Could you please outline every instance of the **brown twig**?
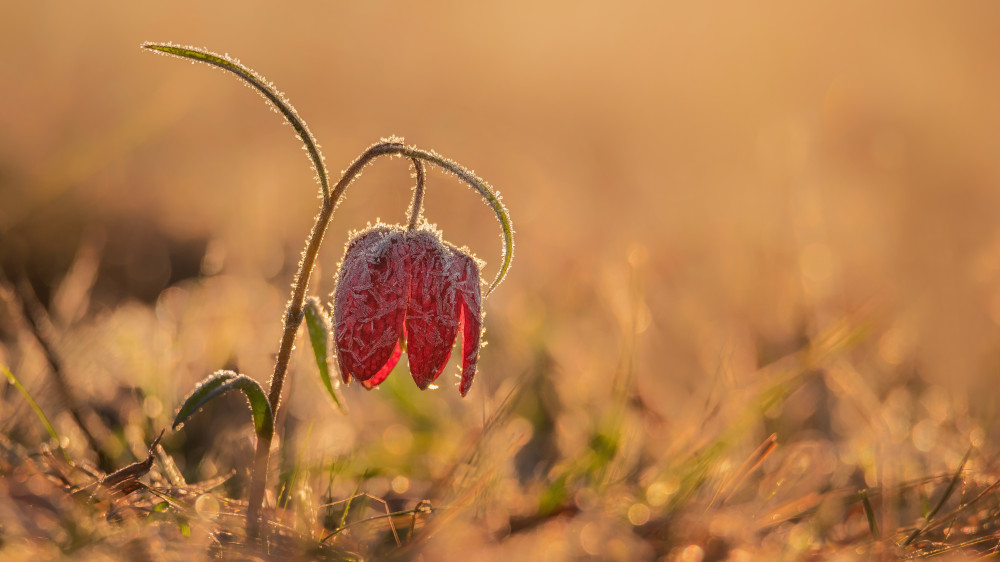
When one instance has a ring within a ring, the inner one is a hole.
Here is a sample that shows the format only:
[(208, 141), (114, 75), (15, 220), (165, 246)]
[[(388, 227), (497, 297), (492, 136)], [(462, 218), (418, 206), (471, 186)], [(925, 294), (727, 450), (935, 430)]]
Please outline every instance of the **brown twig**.
[(160, 434), (156, 437), (150, 445), (146, 459), (132, 463), (104, 477), (100, 482), (101, 486), (111, 491), (113, 494), (123, 496), (127, 495), (139, 488), (138, 478), (148, 473), (152, 467), (154, 459), (154, 453), (164, 433), (161, 429)]

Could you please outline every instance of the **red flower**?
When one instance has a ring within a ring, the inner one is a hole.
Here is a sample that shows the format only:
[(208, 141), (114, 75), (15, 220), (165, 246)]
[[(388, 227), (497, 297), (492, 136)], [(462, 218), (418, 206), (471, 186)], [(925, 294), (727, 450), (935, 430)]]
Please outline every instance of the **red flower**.
[(346, 384), (353, 376), (369, 389), (383, 382), (406, 350), (412, 376), (418, 387), (424, 389), (437, 379), (447, 364), (457, 333), (462, 333), (462, 373), (459, 389), (463, 397), (468, 392), (475, 374), (481, 340), (482, 316), (479, 265), (472, 256), (443, 241), (437, 233), (426, 229), (405, 230), (395, 226), (378, 225), (360, 233), (349, 243), (340, 269), (334, 296), (334, 335), (341, 374)]

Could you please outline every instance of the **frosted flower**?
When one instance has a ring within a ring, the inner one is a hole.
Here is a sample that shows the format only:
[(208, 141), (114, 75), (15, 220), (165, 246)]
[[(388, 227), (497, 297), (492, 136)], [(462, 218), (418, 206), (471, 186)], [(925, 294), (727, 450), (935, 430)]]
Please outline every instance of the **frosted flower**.
[(475, 374), (481, 342), (482, 312), (479, 265), (471, 255), (443, 241), (437, 233), (425, 227), (408, 230), (395, 226), (377, 225), (359, 233), (349, 242), (339, 273), (333, 301), (334, 332), (339, 368), (345, 384), (353, 377), (370, 389), (381, 383), (393, 369), (405, 350), (408, 356), (410, 371), (418, 387), (424, 390), (436, 380), (446, 366), (457, 335), (461, 333), (462, 372), (459, 389), (463, 397), (467, 394)]

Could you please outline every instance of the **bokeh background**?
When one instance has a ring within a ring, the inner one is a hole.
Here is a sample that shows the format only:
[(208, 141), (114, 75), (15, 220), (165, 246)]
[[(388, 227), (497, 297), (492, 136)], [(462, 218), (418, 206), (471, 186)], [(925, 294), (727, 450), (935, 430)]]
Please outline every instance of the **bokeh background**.
[[(1000, 142), (999, 6), (991, 2), (802, 3), (472, 2), (96, 3), (7, 3), (0, 25), (0, 255), (9, 274), (26, 276), (53, 318), (67, 372), (78, 395), (130, 429), (106, 437), (125, 462), (142, 453), (193, 383), (217, 368), (233, 368), (264, 382), (270, 374), (292, 273), (319, 201), (309, 164), (290, 128), (232, 76), (139, 50), (142, 41), (171, 41), (231, 54), (278, 84), (319, 139), (333, 176), (380, 137), (395, 135), (464, 163), (500, 190), (515, 222), (517, 249), (509, 277), (486, 302), (486, 346), (471, 397), (460, 401), (449, 368), (436, 391), (421, 393), (408, 383), (404, 364), (378, 392), (346, 387), (347, 416), (330, 406), (307, 355), (296, 356), (286, 399), (286, 465), (334, 466), (330, 497), (347, 497), (363, 479), (365, 491), (408, 505), (435, 496), (457, 465), (480, 471), (468, 520), (452, 518), (425, 548), (443, 554), (472, 544), (498, 556), (549, 549), (553, 558), (640, 556), (729, 555), (738, 544), (768, 545), (737, 521), (758, 523), (790, 501), (838, 490), (888, 486), (953, 471), (972, 446), (971, 469), (987, 473), (997, 448), (1000, 348)], [(346, 194), (328, 233), (312, 293), (327, 297), (349, 231), (376, 220), (403, 222), (413, 181), (404, 159), (377, 162)], [(252, 441), (239, 398), (164, 439), (190, 481), (245, 469)], [(499, 258), (499, 226), (474, 192), (439, 172), (430, 174), (425, 213), (453, 243), (475, 250), (491, 279)], [(0, 356), (54, 413), (61, 410), (43, 359), (14, 311), (0, 314)], [(677, 504), (716, 505), (740, 463), (773, 431), (780, 446), (739, 490), (742, 512), (729, 517), (678, 517)], [(859, 514), (840, 506), (826, 524), (788, 525), (804, 550), (825, 543)], [(39, 432), (16, 393), (4, 394), (0, 429), (22, 441)], [(611, 431), (615, 445), (599, 469), (573, 465)], [(714, 462), (681, 503), (687, 469), (708, 449)], [(499, 443), (476, 432), (503, 410)], [(913, 524), (883, 503), (875, 507), (888, 526)], [(478, 463), (461, 464), (471, 441), (492, 452)], [(577, 516), (537, 507), (549, 499)], [(64, 432), (73, 435), (72, 421), (56, 414)]]

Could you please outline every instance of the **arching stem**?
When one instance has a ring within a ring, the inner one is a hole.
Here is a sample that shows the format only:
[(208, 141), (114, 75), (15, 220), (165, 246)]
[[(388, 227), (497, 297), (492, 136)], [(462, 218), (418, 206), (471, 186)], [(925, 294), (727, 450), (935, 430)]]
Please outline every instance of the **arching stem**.
[[(503, 241), (502, 262), (496, 277), (489, 287), (487, 294), (495, 289), (504, 278), (511, 262), (513, 247), (513, 232), (508, 213), (494, 190), (475, 174), (455, 162), (433, 152), (406, 146), (397, 139), (384, 140), (370, 147), (351, 164), (331, 191), (322, 155), (310, 131), (284, 96), (262, 77), (251, 69), (228, 57), (199, 49), (168, 44), (144, 43), (144, 48), (163, 53), (206, 63), (232, 72), (256, 89), (279, 111), (292, 126), (304, 144), (319, 180), (322, 197), (322, 204), (309, 235), (293, 284), (293, 290), (284, 315), (284, 328), (270, 384), (268, 399), (273, 415), (277, 417), (283, 385), (297, 331), (302, 321), (305, 298), (311, 276), (325, 232), (339, 200), (345, 190), (357, 177), (365, 166), (377, 157), (387, 155), (403, 155), (412, 159), (417, 171), (417, 185), (410, 215), (409, 227), (414, 229), (422, 207), (424, 177), (423, 162), (431, 163), (457, 176), (480, 194), (495, 212), (501, 225)], [(260, 537), (260, 513), (263, 503), (272, 437), (259, 437), (257, 441), (247, 507), (247, 533), (250, 538)]]
[(329, 179), (324, 163), (324, 159), (315, 140), (304, 121), (300, 118), (288, 100), (265, 79), (253, 70), (230, 58), (226, 55), (220, 55), (206, 50), (171, 44), (162, 44), (147, 42), (140, 46), (152, 51), (202, 62), (232, 72), (256, 90), (282, 114), (303, 142), (319, 181), (323, 198), (329, 199)]
[[(421, 161), (430, 162), (456, 175), (479, 192), (495, 211), (501, 224), (504, 239), (503, 262), (495, 280), (490, 287), (491, 291), (501, 282), (510, 264), (513, 248), (511, 223), (506, 210), (491, 188), (482, 180), (469, 171), (454, 162), (434, 153), (407, 146), (395, 140), (387, 140), (371, 146), (352, 163), (334, 187), (330, 198), (324, 199), (309, 236), (293, 285), (293, 291), (284, 318), (285, 325), (270, 385), (269, 400), (273, 412), (277, 413), (284, 381), (296, 334), (303, 317), (303, 307), (310, 278), (324, 234), (338, 202), (346, 189), (357, 177), (366, 165), (378, 157), (388, 155), (404, 155), (413, 159), (417, 168), (418, 186), (413, 208), (419, 210), (422, 197), (423, 173)], [(258, 439), (249, 496), (247, 530), (250, 537), (259, 536), (259, 514), (264, 497), (271, 440)], [(420, 212), (413, 211), (410, 220), (413, 225)]]
[[(310, 277), (324, 234), (338, 202), (346, 189), (357, 177), (366, 165), (378, 157), (388, 155), (404, 155), (414, 160), (418, 171), (418, 192), (414, 199), (421, 198), (422, 172), (421, 161), (432, 163), (454, 174), (480, 193), (496, 213), (501, 224), (504, 243), (502, 258), (503, 262), (491, 287), (491, 291), (501, 282), (509, 267), (513, 251), (512, 229), (508, 213), (493, 190), (482, 180), (458, 164), (435, 153), (407, 146), (397, 140), (386, 140), (371, 146), (350, 165), (333, 189), (330, 198), (324, 200), (309, 236), (293, 285), (293, 292), (284, 317), (285, 325), (273, 374), (270, 383), (269, 400), (273, 412), (277, 413), (284, 381), (296, 334), (303, 317), (303, 308)], [(259, 533), (259, 513), (264, 497), (270, 445), (270, 440), (258, 439), (248, 505), (248, 534), (256, 537)], [(411, 213), (412, 224), (417, 213)]]

